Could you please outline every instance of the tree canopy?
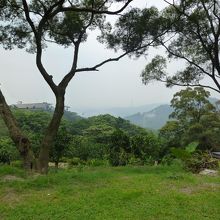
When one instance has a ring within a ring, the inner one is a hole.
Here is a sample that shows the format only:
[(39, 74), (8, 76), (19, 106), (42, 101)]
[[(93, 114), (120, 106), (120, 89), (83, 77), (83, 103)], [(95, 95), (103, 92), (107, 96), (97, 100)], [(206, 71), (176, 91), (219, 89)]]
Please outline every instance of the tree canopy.
[(202, 88), (200, 87), (195, 87), (193, 90), (191, 87), (176, 93), (171, 101), (171, 105), (174, 110), (170, 116), (174, 121), (168, 121), (166, 125), (160, 130), (160, 135), (165, 141), (165, 145), (172, 147), (184, 147), (191, 143), (196, 141), (199, 143), (198, 148), (204, 150), (219, 149), (219, 143), (220, 115), (218, 110), (210, 103), (209, 99), (210, 93)]
[[(157, 54), (141, 73), (143, 82), (146, 84), (154, 80), (165, 82), (168, 87), (173, 85), (186, 86), (202, 86), (220, 92), (220, 65), (219, 54), (220, 20), (220, 4), (219, 0), (215, 0), (211, 1), (207, 0), (176, 0), (171, 3), (169, 1), (165, 1), (168, 5), (161, 13), (161, 19), (163, 19), (162, 28), (168, 28), (166, 35), (158, 39), (158, 43), (166, 52), (166, 57)], [(167, 72), (167, 61), (175, 61), (173, 60), (183, 61), (185, 65), (173, 73)], [(207, 77), (211, 79), (211, 83), (204, 81)]]

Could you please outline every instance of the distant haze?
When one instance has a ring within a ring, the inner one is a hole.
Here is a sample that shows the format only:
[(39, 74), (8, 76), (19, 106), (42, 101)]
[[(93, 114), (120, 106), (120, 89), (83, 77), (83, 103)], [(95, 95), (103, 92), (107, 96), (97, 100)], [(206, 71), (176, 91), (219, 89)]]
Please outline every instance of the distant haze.
[[(157, 53), (164, 53), (161, 51), (149, 50), (149, 55), (147, 58), (133, 59), (125, 58), (118, 62), (108, 64), (102, 67), (99, 72), (88, 72), (77, 74), (68, 87), (66, 97), (66, 105), (70, 106), (72, 111), (76, 109), (90, 109), (120, 107), (126, 107), (133, 108), (137, 106), (143, 106), (154, 103), (169, 103), (174, 93), (181, 88), (167, 89), (162, 83), (154, 83), (146, 86), (142, 84), (140, 74), (147, 62)], [(0, 80), (1, 88), (9, 104), (12, 104), (22, 100), (24, 103), (37, 102), (48, 102), (54, 104), (55, 102), (54, 96), (46, 83), (38, 71), (35, 65), (35, 56), (27, 53), (23, 50), (19, 50), (5, 51), (0, 48), (1, 71)], [(54, 76), (55, 81), (58, 82), (69, 69), (72, 57), (72, 48), (66, 49), (61, 48), (51, 44), (44, 55), (44, 62), (50, 74)], [(96, 43), (96, 32), (92, 32), (88, 42), (81, 47), (79, 59), (79, 67), (89, 67), (107, 58), (118, 56), (114, 52), (106, 49), (104, 45)], [(135, 0), (133, 5), (141, 7), (155, 5), (161, 9), (166, 5), (162, 0)], [(171, 71), (175, 71), (178, 67), (174, 64), (169, 67)]]

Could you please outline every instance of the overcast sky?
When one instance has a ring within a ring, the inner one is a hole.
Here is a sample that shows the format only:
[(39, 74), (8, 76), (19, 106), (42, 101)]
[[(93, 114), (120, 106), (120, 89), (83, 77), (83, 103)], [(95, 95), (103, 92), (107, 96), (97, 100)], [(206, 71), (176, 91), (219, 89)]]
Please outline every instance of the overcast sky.
[[(141, 72), (146, 64), (156, 53), (161, 53), (150, 50), (148, 58), (142, 58), (135, 60), (125, 58), (118, 62), (108, 64), (102, 67), (99, 72), (86, 72), (76, 75), (68, 87), (66, 97), (66, 105), (70, 106), (71, 110), (83, 108), (99, 108), (136, 106), (154, 103), (169, 103), (173, 95), (180, 88), (168, 89), (161, 83), (154, 83), (146, 86), (142, 84), (140, 76)], [(38, 71), (35, 65), (35, 59), (34, 55), (28, 54), (25, 51), (19, 50), (6, 51), (0, 48), (1, 73), (0, 78), (1, 88), (9, 104), (15, 103), (20, 100), (25, 103), (34, 102), (44, 102), (55, 103), (54, 96)], [(71, 63), (72, 55), (71, 49), (67, 49), (59, 48), (55, 46), (50, 46), (44, 56), (44, 62), (49, 72), (53, 75), (56, 82), (61, 79), (64, 74), (68, 72)], [(107, 50), (103, 45), (97, 44), (93, 34), (89, 39), (88, 43), (83, 46), (80, 51), (79, 62), (79, 66), (88, 67), (100, 62), (105, 58), (117, 56), (114, 52)], [(154, 5), (160, 8), (165, 6), (164, 0), (134, 0), (136, 6), (145, 7), (147, 2), (148, 6)], [(171, 64), (170, 71), (177, 69), (177, 66)]]

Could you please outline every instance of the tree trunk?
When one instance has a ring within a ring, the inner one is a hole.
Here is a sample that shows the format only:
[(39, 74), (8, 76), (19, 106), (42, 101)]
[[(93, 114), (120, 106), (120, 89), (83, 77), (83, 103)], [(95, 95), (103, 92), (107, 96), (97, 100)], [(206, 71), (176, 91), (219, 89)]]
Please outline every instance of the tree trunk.
[(62, 117), (64, 113), (64, 96), (65, 92), (57, 94), (56, 97), (56, 105), (54, 113), (49, 125), (46, 131), (46, 133), (42, 141), (42, 143), (40, 147), (40, 151), (38, 160), (37, 164), (37, 168), (39, 172), (44, 173), (44, 174), (48, 172), (49, 154), (51, 146), (54, 144), (54, 140), (57, 134)]
[(57, 171), (59, 166), (59, 161), (55, 161), (55, 167)]
[(31, 145), (29, 140), (22, 132), (18, 125), (17, 121), (13, 115), (9, 107), (6, 102), (1, 90), (0, 91), (0, 114), (4, 121), (9, 131), (10, 136), (13, 141), (15, 144), (23, 160), (24, 168), (27, 170), (31, 170), (34, 168), (35, 164), (35, 160), (34, 155), (31, 149)]

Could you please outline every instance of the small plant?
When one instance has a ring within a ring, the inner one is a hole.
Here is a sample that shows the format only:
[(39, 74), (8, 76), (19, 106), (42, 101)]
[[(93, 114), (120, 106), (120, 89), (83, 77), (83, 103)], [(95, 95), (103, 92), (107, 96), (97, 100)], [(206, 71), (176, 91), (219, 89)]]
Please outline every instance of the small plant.
[(215, 159), (210, 156), (209, 153), (205, 152), (197, 151), (196, 149), (198, 145), (198, 143), (196, 142), (194, 142), (190, 144), (184, 149), (174, 148), (171, 151), (174, 156), (182, 161), (185, 169), (194, 173), (198, 173), (202, 171), (204, 169), (216, 169), (219, 167), (218, 160)]

